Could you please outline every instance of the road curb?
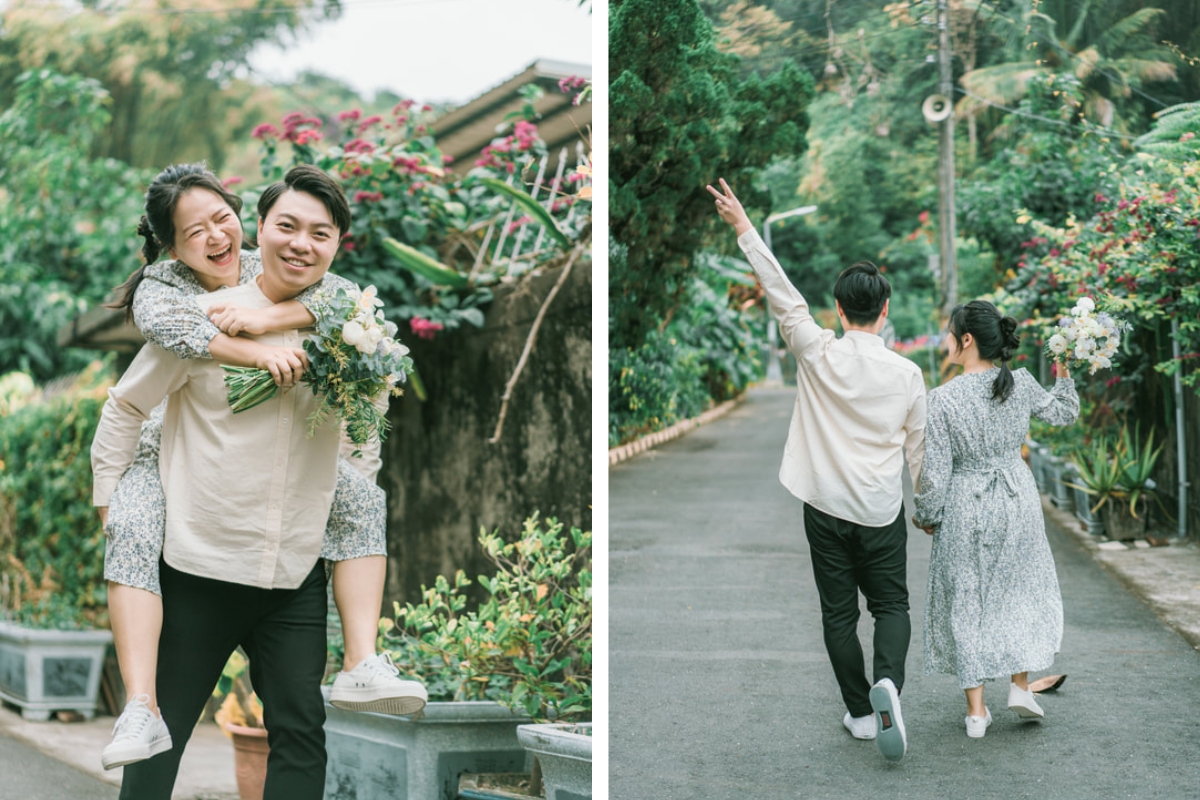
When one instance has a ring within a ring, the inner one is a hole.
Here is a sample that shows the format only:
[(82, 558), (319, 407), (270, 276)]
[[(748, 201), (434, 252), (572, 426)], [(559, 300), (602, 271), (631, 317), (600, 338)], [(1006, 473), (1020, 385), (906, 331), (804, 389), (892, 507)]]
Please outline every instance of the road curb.
[(609, 464), (610, 468), (643, 452), (687, 434), (702, 425), (714, 422), (745, 401), (746, 393), (740, 395), (704, 412), (696, 417), (679, 422), (665, 429), (644, 436), (636, 440), (609, 450)]

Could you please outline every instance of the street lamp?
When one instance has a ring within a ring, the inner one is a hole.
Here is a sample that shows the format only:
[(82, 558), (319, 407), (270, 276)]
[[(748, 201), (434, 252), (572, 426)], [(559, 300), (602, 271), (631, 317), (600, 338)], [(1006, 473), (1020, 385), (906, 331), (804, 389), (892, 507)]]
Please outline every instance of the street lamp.
[[(776, 344), (777, 332), (775, 319), (771, 316), (768, 308), (767, 346), (768, 352), (767, 372), (766, 377), (767, 381), (782, 382), (782, 372), (776, 357)], [(769, 215), (763, 222), (762, 237), (768, 250), (771, 249), (770, 223), (790, 217), (806, 215), (814, 212), (819, 208), (815, 205), (809, 205)]]

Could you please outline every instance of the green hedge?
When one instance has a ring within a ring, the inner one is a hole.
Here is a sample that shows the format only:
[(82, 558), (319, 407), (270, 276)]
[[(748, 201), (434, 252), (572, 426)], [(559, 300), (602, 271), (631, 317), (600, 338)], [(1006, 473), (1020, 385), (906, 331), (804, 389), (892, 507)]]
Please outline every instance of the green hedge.
[(106, 586), (103, 576), (104, 537), (91, 497), (90, 447), (105, 398), (106, 386), (99, 380), (100, 364), (94, 365), (67, 391), (50, 400), (5, 398), (5, 413), (0, 419), (0, 611), (22, 623), (43, 627), (107, 627)]

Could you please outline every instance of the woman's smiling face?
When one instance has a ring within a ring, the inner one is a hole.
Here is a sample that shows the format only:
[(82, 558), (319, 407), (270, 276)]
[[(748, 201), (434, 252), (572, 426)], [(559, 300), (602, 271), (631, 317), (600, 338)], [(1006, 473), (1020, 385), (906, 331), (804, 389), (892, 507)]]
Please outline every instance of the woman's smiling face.
[(205, 289), (212, 291), (224, 285), (237, 286), (240, 275), (240, 253), (243, 235), (240, 219), (231, 207), (218, 195), (204, 188), (192, 188), (179, 197), (174, 212), (175, 241), (169, 250), (170, 255), (192, 269)]

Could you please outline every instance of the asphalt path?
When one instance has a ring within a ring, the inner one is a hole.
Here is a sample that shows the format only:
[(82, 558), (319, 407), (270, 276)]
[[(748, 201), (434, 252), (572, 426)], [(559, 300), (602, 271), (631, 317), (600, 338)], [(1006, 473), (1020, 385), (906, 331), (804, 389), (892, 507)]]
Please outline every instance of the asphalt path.
[[(1045, 721), (1025, 724), (1006, 708), (1007, 681), (988, 684), (984, 697), (996, 720), (983, 740), (967, 739), (964, 729), (965, 700), (953, 675), (925, 675), (922, 651), (924, 600), (931, 539), (918, 529), (909, 530), (909, 582), (913, 627), (902, 706), (909, 736), (909, 754), (897, 765), (883, 760), (873, 742), (853, 740), (840, 724), (845, 711), (822, 643), (819, 609), (799, 502), (776, 479), (795, 389), (758, 388), (733, 413), (678, 440), (612, 468), (609, 478), (610, 799), (619, 800), (933, 798), (1071, 800), (1177, 800), (1200, 799), (1200, 655), (1112, 577), (1067, 533), (1048, 525), (1065, 607), (1065, 637), (1053, 672), (1070, 676), (1058, 692), (1042, 695)], [(871, 623), (864, 604), (860, 629), (869, 668)]]
[(0, 735), (0, 799), (9, 800), (115, 800), (119, 793), (118, 788), (102, 782), (54, 759), (13, 738)]

